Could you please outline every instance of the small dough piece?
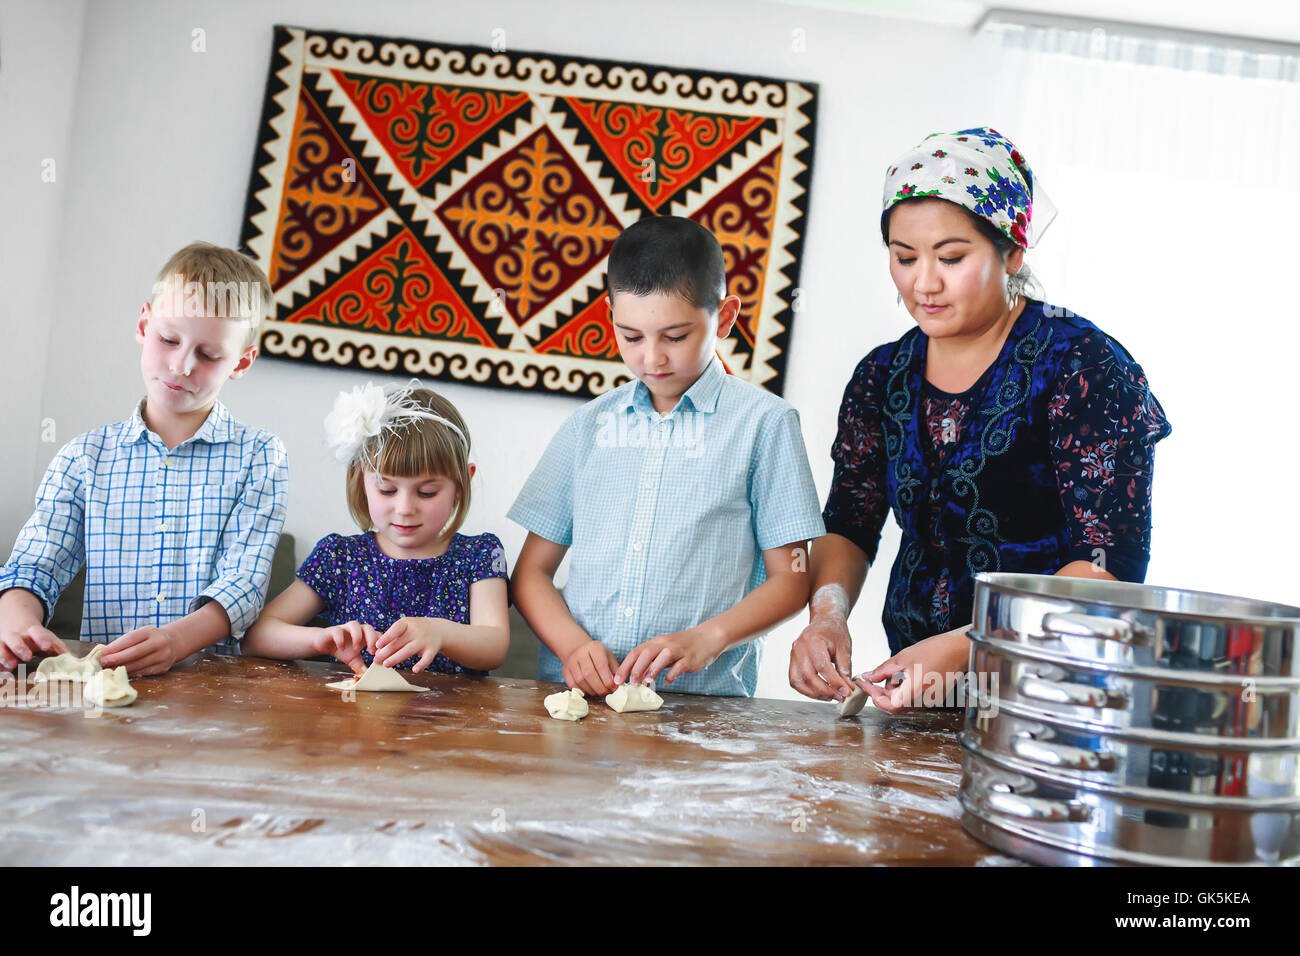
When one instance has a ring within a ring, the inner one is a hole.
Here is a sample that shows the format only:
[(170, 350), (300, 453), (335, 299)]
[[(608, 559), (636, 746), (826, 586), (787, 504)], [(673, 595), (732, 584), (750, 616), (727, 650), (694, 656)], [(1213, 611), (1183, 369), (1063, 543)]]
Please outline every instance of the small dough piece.
[(97, 644), (83, 659), (67, 653), (47, 658), (41, 661), (33, 678), (33, 683), (41, 683), (54, 680), (65, 680), (86, 681), (103, 669), (99, 662), (105, 648), (105, 644)]
[(650, 686), (642, 684), (623, 684), (614, 692), (605, 698), (606, 703), (618, 713), (649, 711), (657, 710), (663, 705), (663, 699)]
[(327, 684), (327, 688), (341, 691), (350, 689), (358, 691), (387, 692), (420, 692), (426, 688), (408, 683), (398, 672), (391, 668), (372, 663), (360, 677)]
[(547, 696), (544, 701), (545, 707), (552, 718), (561, 720), (576, 721), (588, 715), (589, 707), (581, 690), (575, 688), (565, 692), (560, 692)]
[(136, 700), (138, 693), (129, 683), (126, 666), (120, 666), (112, 669), (102, 669), (90, 676), (86, 683), (83, 693), (84, 702), (89, 705), (109, 707), (128, 706)]
[(854, 691), (843, 701), (838, 706), (839, 716), (842, 718), (855, 716), (863, 710), (869, 697), (867, 693), (859, 687), (855, 687)]

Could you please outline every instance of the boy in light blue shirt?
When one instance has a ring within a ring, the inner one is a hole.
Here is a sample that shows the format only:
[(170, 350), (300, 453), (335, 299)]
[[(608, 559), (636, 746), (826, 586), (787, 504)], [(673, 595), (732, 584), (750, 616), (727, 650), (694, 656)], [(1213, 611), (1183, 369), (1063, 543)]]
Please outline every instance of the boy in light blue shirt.
[(286, 516), (287, 451), (275, 434), (237, 422), (217, 397), (224, 383), (245, 376), (257, 355), (257, 332), (272, 291), (259, 266), (236, 251), (195, 242), (176, 253), (161, 270), (151, 301), (143, 305), (135, 330), (146, 394), (126, 420), (96, 428), (72, 440), (54, 457), (37, 492), (34, 513), (20, 531), (11, 556), (0, 571), (0, 669), (12, 670), (38, 653), (63, 653), (67, 647), (46, 627), (59, 596), (84, 564), (87, 571), (80, 639), (108, 644), (99, 661), (104, 668), (126, 666), (130, 675), (161, 673), (189, 654), (218, 643), (230, 648), (257, 617), (265, 599), (271, 563)]
[[(741, 307), (738, 297), (726, 295), (723, 253), (712, 233), (687, 218), (650, 216), (621, 233), (609, 255), (608, 300), (620, 355), (635, 379), (587, 403), (566, 419), (507, 514), (529, 531), (511, 581), (515, 603), (541, 641), (538, 676), (601, 697), (625, 682), (672, 684), (672, 690), (703, 694), (752, 696), (756, 688), (762, 635), (806, 606), (809, 596), (808, 541), (825, 533), (796, 410), (780, 398), (726, 373), (713, 344), (730, 333)], [(570, 571), (562, 594), (554, 584), (555, 571), (571, 547)]]

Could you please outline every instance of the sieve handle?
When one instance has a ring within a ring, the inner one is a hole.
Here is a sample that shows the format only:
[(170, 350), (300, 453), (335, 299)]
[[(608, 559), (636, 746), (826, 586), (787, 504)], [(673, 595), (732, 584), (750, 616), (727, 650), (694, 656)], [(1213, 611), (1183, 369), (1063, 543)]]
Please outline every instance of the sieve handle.
[(1012, 741), (1012, 749), (1016, 755), (1024, 759), (1054, 767), (1069, 769), (1092, 771), (1096, 770), (1111, 771), (1115, 766), (1114, 754), (1107, 752), (1099, 752), (1035, 739), (1026, 732), (1023, 732)]
[(1127, 705), (1122, 694), (1112, 693), (1104, 688), (1051, 680), (1043, 678), (1026, 676), (1020, 678), (1017, 685), (1018, 693), (1024, 697), (1047, 702), (1097, 708), (1123, 708)]
[(984, 804), (991, 811), (1005, 815), (1026, 819), (1050, 822), (1078, 822), (1088, 820), (1091, 812), (1088, 806), (1075, 802), (1064, 802), (1026, 796), (1011, 792), (992, 790), (984, 794)]
[(1112, 640), (1126, 644), (1133, 644), (1138, 642), (1133, 626), (1129, 622), (1117, 619), (1077, 613), (1049, 612), (1042, 619), (1043, 635), (1030, 635), (1039, 639), (1048, 639), (1064, 637), (1089, 638)]

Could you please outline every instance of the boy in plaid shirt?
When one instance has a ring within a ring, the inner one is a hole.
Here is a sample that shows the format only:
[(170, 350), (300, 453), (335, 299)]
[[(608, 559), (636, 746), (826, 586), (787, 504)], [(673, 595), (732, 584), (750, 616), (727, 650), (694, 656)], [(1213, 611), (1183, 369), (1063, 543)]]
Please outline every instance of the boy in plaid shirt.
[(177, 252), (161, 270), (151, 303), (143, 304), (136, 329), (146, 395), (128, 419), (82, 434), (60, 449), (37, 491), (35, 512), (19, 533), (11, 556), (0, 571), (0, 668), (11, 670), (37, 653), (64, 653), (67, 647), (45, 626), (60, 595), (84, 563), (87, 572), (81, 640), (108, 643), (100, 662), (106, 669), (125, 665), (132, 676), (165, 672), (179, 659), (215, 644), (232, 645), (255, 620), (265, 599), (272, 559), (284, 523), (288, 456), (277, 436), (235, 421), (217, 396), (225, 382), (245, 376), (257, 356), (257, 332), (272, 293), (261, 268), (240, 253), (205, 243), (194, 243)]

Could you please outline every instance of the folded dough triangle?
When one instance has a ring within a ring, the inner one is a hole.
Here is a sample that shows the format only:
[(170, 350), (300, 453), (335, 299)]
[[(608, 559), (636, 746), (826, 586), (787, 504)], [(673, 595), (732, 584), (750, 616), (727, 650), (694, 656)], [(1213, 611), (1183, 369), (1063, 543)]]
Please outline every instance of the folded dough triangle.
[(360, 677), (327, 684), (328, 689), (382, 692), (420, 692), (426, 688), (408, 683), (398, 672), (391, 668), (372, 663)]

